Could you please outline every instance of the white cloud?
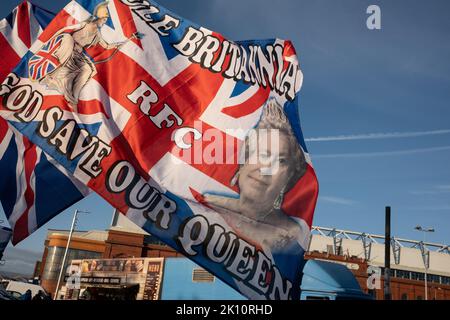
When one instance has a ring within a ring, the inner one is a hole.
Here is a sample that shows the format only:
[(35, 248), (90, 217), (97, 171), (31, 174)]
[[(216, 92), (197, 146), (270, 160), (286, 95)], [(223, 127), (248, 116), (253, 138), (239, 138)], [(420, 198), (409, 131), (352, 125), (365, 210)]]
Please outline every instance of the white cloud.
[(371, 152), (365, 153), (349, 153), (327, 154), (317, 154), (312, 156), (313, 160), (315, 159), (338, 158), (357, 158), (370, 157), (389, 156), (393, 156), (410, 155), (414, 154), (423, 153), (443, 151), (450, 150), (450, 146), (444, 146), (440, 147), (424, 148), (418, 149), (414, 149), (394, 151)]
[(450, 205), (431, 205), (431, 206), (413, 207), (404, 208), (407, 210), (414, 211), (421, 211), (425, 213), (425, 212), (430, 211), (450, 211)]
[(16, 248), (8, 246), (4, 254), (3, 259), (5, 262), (0, 271), (8, 272), (26, 275), (32, 275), (33, 273), (36, 261), (40, 260), (42, 257), (42, 253)]
[(409, 193), (415, 195), (430, 195), (443, 194), (450, 193), (450, 185), (438, 185), (427, 189), (417, 190), (410, 191)]
[(334, 204), (336, 204), (348, 206), (352, 206), (356, 204), (357, 202), (353, 200), (340, 197), (328, 196), (319, 196), (319, 201), (322, 201)]

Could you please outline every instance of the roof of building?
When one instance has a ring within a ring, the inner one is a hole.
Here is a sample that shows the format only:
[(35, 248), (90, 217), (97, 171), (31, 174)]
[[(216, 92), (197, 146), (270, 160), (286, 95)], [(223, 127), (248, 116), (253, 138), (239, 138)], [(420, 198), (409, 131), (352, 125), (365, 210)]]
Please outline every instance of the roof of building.
[[(382, 236), (350, 231), (319, 227), (313, 227), (309, 251), (346, 255), (365, 259), (371, 265), (380, 267), (384, 267), (384, 237)], [(449, 246), (431, 243), (425, 243), (418, 241), (402, 239), (391, 237), (391, 268), (396, 269), (423, 273), (425, 270), (425, 261), (428, 261), (428, 273), (443, 276), (450, 276), (450, 255), (447, 247)]]
[[(74, 231), (72, 236), (78, 238), (86, 239), (96, 241), (106, 241), (108, 237), (108, 231), (94, 230), (90, 230), (92, 231)], [(47, 239), (51, 236), (57, 235), (61, 235), (68, 236), (70, 231), (68, 230), (61, 230), (49, 229), (47, 235)]]

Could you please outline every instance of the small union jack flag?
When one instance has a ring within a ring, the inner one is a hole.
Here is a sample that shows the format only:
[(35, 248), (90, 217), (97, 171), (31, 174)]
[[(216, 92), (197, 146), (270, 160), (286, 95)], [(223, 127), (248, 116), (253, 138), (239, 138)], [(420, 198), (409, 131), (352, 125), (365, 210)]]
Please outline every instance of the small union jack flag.
[(55, 37), (46, 43), (29, 61), (29, 76), (31, 80), (36, 81), (40, 80), (48, 74), (55, 70), (61, 64), (57, 57), (53, 54), (60, 48), (63, 41), (64, 36), (63, 34)]

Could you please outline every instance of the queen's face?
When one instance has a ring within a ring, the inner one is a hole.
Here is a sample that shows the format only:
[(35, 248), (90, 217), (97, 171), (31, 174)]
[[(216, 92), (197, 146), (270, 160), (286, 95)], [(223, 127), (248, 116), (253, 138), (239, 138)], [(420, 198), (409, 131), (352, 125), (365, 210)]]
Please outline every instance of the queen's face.
[[(288, 137), (285, 133), (279, 132), (278, 137), (274, 138), (269, 131), (264, 130), (257, 135), (260, 137), (259, 141), (267, 141), (267, 143), (258, 143), (257, 150), (250, 151), (249, 160), (254, 159), (257, 161), (248, 161), (241, 167), (239, 178), (240, 198), (241, 206), (245, 206), (254, 210), (255, 215), (262, 215), (267, 213), (272, 210), (275, 201), (288, 182), (293, 170), (294, 165), (293, 160), (290, 156), (290, 141)], [(267, 135), (266, 139), (261, 139), (261, 135)], [(252, 152), (257, 154), (257, 157), (252, 157)]]

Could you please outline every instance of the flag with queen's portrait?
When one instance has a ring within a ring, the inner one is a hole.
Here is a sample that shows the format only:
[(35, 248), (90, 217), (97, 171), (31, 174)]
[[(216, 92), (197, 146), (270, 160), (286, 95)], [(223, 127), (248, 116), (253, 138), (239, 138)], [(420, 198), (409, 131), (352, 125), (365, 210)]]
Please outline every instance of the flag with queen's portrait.
[[(184, 19), (152, 1), (112, 0), (108, 2), (92, 0), (77, 0), (69, 3), (45, 30), (1, 87), (1, 115), (14, 127), (50, 155), (71, 174), (144, 229), (211, 272), (246, 296), (253, 299), (297, 299), (299, 295), (303, 256), (308, 247), (311, 225), (318, 192), (318, 184), (302, 134), (298, 104), (303, 77), (292, 42), (278, 39), (233, 41)], [(38, 76), (34, 68), (40, 60), (42, 71)], [(51, 58), (58, 62), (50, 67)]]

